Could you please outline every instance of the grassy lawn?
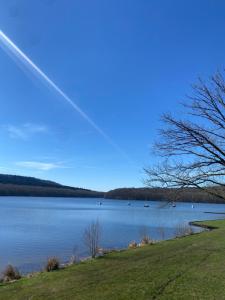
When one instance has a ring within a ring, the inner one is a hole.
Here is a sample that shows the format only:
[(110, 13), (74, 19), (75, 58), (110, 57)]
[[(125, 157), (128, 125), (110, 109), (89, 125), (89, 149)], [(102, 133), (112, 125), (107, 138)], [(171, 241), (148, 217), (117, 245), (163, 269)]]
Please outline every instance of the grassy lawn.
[(173, 240), (167, 241), (137, 249), (128, 250), (120, 253), (112, 253), (104, 257), (69, 267), (63, 270), (57, 271), (50, 273), (42, 273), (30, 279), (24, 278), (16, 282), (0, 285), (0, 299), (5, 300), (24, 300), (28, 299), (37, 300), (46, 299), (70, 300), (74, 299), (81, 300), (92, 300), (111, 299), (115, 300), (170, 299), (225, 299), (225, 220), (218, 221), (208, 221), (203, 224), (219, 227), (212, 231)]

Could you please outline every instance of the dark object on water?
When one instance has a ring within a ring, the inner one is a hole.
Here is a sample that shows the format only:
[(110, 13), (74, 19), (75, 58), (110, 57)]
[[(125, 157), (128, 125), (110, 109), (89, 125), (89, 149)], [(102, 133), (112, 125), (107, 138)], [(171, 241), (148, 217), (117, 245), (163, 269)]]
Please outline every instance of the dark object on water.
[(149, 205), (148, 204), (144, 204), (144, 207), (149, 207)]
[(176, 207), (176, 203), (174, 203), (173, 202), (172, 207)]
[(102, 205), (102, 202), (99, 202), (99, 205)]
[(128, 206), (132, 205), (130, 204), (132, 203), (128, 202)]

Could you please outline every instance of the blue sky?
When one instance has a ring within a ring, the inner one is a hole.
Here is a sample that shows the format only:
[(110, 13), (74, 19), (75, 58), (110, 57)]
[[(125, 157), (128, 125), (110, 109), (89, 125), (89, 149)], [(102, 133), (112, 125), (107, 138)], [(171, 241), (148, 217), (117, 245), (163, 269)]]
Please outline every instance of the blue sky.
[(0, 48), (0, 172), (33, 176), (54, 180), (65, 184), (102, 190), (126, 186), (142, 186), (143, 167), (155, 163), (155, 158), (150, 151), (150, 146), (156, 138), (161, 113), (169, 111), (178, 111), (178, 104), (190, 90), (190, 84), (195, 82), (198, 76), (205, 78), (224, 66), (225, 52), (225, 2), (221, 0), (175, 1), (132, 1), (106, 1), (42, 0), (38, 1), (22, 0), (1, 0), (0, 5), (0, 29), (5, 34), (91, 118), (118, 146), (119, 150), (110, 143), (62, 98), (40, 79)]

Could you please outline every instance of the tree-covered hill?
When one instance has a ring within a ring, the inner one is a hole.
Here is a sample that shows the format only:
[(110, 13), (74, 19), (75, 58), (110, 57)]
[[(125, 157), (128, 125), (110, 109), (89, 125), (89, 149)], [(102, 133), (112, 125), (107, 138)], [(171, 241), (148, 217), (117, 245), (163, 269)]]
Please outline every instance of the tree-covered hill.
[(225, 203), (223, 199), (210, 195), (204, 191), (197, 188), (186, 188), (181, 190), (177, 189), (157, 188), (120, 188), (109, 191), (105, 194), (105, 198), (115, 199), (138, 200), (166, 201), (191, 202), (204, 202), (221, 203)]
[(182, 190), (161, 188), (120, 188), (109, 191), (105, 193), (77, 187), (66, 186), (52, 181), (40, 179), (32, 177), (0, 174), (0, 196), (28, 196), (51, 197), (104, 197), (110, 199), (137, 200), (179, 201), (190, 202), (201, 202), (224, 203), (224, 200), (215, 197), (208, 194), (207, 193), (196, 188), (186, 188)]
[(55, 182), (47, 180), (44, 180), (32, 177), (23, 176), (3, 174), (0, 174), (0, 183), (3, 184), (9, 184), (24, 185), (41, 186), (56, 187), (60, 187), (61, 185)]
[(52, 181), (39, 179), (32, 177), (21, 176), (15, 175), (10, 175), (0, 174), (0, 196), (33, 196), (56, 197), (103, 197), (104, 193), (81, 188), (62, 185), (58, 183)]

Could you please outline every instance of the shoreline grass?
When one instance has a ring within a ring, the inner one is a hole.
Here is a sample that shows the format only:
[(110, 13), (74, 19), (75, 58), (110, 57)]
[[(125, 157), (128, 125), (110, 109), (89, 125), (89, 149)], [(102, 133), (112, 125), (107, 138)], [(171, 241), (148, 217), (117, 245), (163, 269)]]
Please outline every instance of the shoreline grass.
[(107, 299), (123, 300), (130, 299), (209, 299), (225, 299), (225, 220), (218, 220), (214, 221), (194, 222), (190, 225), (195, 225), (214, 230), (206, 231), (188, 236), (164, 241), (152, 245), (123, 251), (110, 253), (102, 257), (82, 262), (65, 268), (58, 271), (39, 273), (30, 278), (23, 278), (15, 282), (0, 285), (0, 299), (9, 300), (20, 300), (30, 299), (34, 300), (51, 299), (74, 299), (79, 300), (94, 299), (98, 300)]

